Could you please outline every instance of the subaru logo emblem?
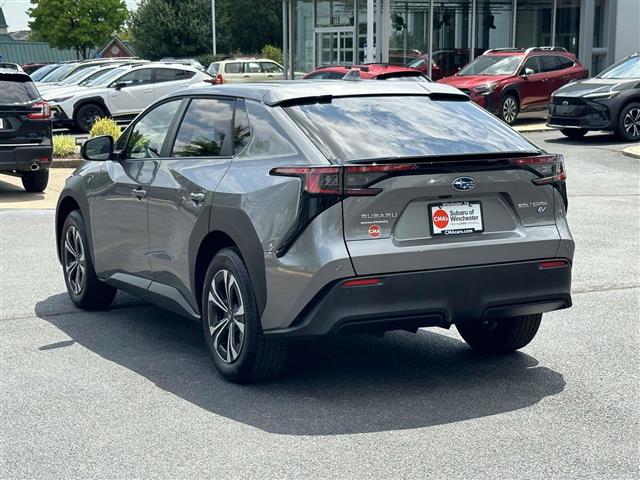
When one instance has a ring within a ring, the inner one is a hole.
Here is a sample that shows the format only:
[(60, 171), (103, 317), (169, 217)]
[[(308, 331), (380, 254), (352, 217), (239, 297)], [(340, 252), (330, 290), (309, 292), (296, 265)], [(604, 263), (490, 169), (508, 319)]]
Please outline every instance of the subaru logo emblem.
[(470, 177), (459, 177), (452, 181), (452, 186), (455, 190), (462, 191), (467, 191), (475, 188), (475, 180)]
[(562, 105), (568, 105), (569, 103), (569, 102), (565, 100), (566, 101), (562, 101)]

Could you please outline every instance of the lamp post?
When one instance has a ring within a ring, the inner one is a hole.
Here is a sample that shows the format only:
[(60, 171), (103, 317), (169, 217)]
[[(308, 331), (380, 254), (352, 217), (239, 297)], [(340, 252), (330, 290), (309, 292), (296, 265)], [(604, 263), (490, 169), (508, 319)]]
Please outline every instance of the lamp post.
[(212, 0), (212, 43), (213, 49), (212, 49), (214, 58), (217, 54), (216, 41), (216, 25), (215, 4), (215, 0)]

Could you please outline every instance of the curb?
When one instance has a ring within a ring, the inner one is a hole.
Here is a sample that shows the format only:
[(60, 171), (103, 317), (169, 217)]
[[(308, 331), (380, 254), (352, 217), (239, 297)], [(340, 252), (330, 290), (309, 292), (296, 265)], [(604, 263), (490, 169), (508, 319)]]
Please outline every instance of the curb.
[(622, 150), (623, 155), (631, 158), (640, 159), (640, 146), (634, 146), (632, 147), (628, 147)]
[(542, 132), (558, 130), (550, 127), (542, 126), (535, 127), (530, 127), (514, 128), (517, 132), (522, 133), (531, 133)]
[(51, 164), (50, 168), (77, 168), (83, 164), (85, 160), (77, 159), (53, 159), (52, 166)]

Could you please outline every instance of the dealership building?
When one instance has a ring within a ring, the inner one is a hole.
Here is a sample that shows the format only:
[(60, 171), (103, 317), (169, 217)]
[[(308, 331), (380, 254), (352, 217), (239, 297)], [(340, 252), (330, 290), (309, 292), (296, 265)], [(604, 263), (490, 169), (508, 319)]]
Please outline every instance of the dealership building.
[(445, 62), (456, 69), (488, 49), (501, 48), (523, 48), (545, 46), (563, 47), (577, 55), (579, 61), (595, 74), (619, 59), (640, 49), (640, 0), (282, 0), (285, 66), (293, 72), (307, 72), (321, 65), (367, 63), (371, 62), (404, 63), (425, 54), (436, 63)]

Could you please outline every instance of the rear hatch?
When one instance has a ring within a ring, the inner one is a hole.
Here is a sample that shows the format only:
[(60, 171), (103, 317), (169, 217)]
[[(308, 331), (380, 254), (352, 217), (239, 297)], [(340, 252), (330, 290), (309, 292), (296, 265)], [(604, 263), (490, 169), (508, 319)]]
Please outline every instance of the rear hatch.
[(28, 75), (21, 73), (0, 73), (0, 145), (42, 144), (43, 138), (51, 136), (50, 111), (47, 104), (41, 100), (39, 92)]
[[(467, 100), (448, 97), (406, 96), (334, 98), (330, 101), (287, 107), (288, 112), (326, 156), (339, 164), (345, 240), (356, 274), (363, 275), (510, 262), (555, 257), (560, 238), (555, 222), (556, 190), (563, 192), (564, 168), (561, 157), (546, 154), (496, 118)], [(320, 179), (317, 184), (331, 185), (333, 181)]]

